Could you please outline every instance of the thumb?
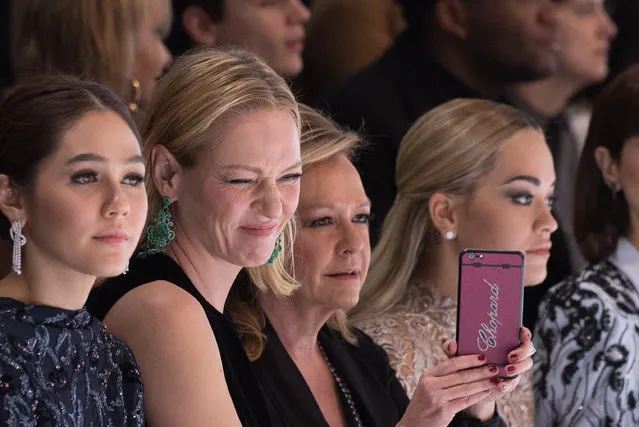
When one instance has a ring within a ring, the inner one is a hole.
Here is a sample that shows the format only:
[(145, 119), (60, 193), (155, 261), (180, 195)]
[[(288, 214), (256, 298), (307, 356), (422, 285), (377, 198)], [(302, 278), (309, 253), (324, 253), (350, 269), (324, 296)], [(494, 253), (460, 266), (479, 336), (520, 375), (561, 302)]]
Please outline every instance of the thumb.
[(457, 351), (457, 346), (456, 341), (451, 339), (447, 341), (442, 344), (442, 348), (445, 353), (448, 357), (453, 357), (456, 355)]

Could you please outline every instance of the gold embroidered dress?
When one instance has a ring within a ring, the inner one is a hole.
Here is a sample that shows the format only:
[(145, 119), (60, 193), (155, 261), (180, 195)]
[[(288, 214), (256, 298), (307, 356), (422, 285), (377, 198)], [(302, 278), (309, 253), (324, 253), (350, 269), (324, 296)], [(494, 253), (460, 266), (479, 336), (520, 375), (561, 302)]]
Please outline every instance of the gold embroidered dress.
[[(434, 366), (436, 362), (448, 358), (440, 346), (444, 341), (455, 338), (457, 305), (453, 299), (441, 297), (434, 291), (435, 287), (427, 282), (411, 282), (402, 300), (389, 311), (374, 319), (361, 322), (355, 325), (367, 333), (386, 350), (392, 367), (396, 370), (398, 379), (407, 392), (408, 396), (412, 397), (422, 372)], [(508, 426), (526, 427), (534, 425), (534, 400), (531, 370), (523, 375), (517, 388), (497, 402), (500, 414)]]

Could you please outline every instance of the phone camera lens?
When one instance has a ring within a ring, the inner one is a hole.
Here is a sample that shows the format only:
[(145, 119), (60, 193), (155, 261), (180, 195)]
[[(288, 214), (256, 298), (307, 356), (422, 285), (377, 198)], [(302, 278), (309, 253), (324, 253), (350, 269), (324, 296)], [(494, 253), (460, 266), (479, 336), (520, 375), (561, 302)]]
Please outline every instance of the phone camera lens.
[(475, 258), (475, 254), (474, 253), (470, 253), (468, 256), (468, 259), (473, 260)]

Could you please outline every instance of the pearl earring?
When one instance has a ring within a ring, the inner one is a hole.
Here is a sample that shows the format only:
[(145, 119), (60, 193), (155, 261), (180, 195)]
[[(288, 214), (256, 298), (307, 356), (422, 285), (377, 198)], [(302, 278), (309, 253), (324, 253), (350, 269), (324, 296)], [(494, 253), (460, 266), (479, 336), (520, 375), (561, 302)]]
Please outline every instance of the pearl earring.
[(452, 240), (455, 236), (455, 232), (451, 230), (450, 230), (445, 233), (445, 239), (448, 240)]

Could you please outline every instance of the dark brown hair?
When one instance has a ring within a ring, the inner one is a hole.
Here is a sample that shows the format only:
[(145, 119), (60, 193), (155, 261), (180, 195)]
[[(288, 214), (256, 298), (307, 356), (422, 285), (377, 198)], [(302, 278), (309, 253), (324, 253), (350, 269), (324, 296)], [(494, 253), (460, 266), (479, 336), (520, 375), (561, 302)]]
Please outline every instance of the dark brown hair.
[[(127, 107), (116, 94), (109, 89), (97, 83), (61, 75), (48, 75), (24, 80), (7, 92), (6, 96), (0, 103), (0, 173), (8, 176), (11, 184), (16, 188), (27, 189), (33, 183), (39, 165), (42, 161), (55, 152), (64, 133), (85, 114), (92, 111), (111, 111), (119, 115), (129, 126), (139, 142), (139, 134)], [(8, 238), (9, 223), (6, 217), (0, 213), (0, 237)]]
[(225, 7), (225, 0), (172, 0), (174, 18), (172, 28), (166, 42), (167, 47), (171, 52), (173, 56), (178, 56), (195, 47), (196, 43), (191, 38), (184, 27), (183, 22), (183, 15), (187, 8), (194, 6), (202, 8), (213, 22), (217, 23), (222, 21)]
[(585, 259), (593, 264), (599, 262), (612, 254), (617, 247), (618, 239), (626, 235), (629, 227), (628, 206), (622, 190), (613, 195), (613, 191), (605, 182), (594, 156), (595, 151), (599, 146), (608, 149), (612, 158), (618, 162), (627, 139), (639, 136), (639, 66), (633, 66), (621, 74), (605, 87), (595, 102), (588, 135), (580, 160), (576, 179), (574, 231), (576, 240)]

